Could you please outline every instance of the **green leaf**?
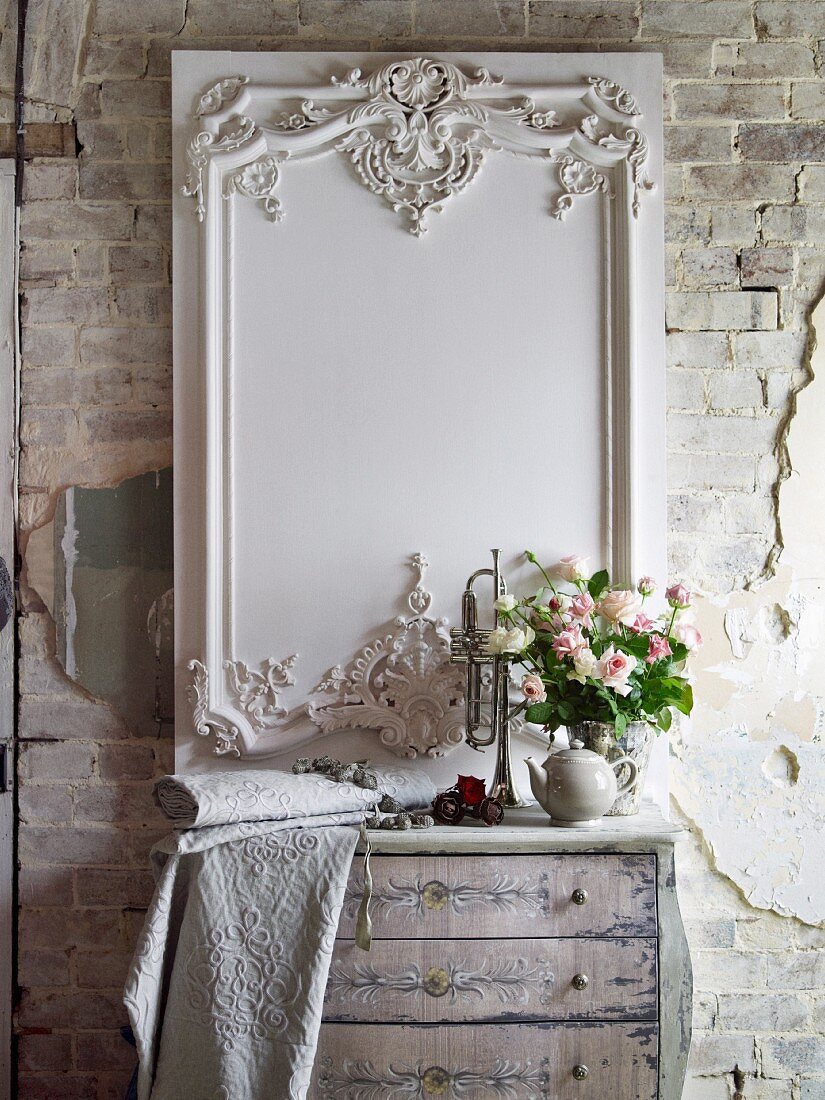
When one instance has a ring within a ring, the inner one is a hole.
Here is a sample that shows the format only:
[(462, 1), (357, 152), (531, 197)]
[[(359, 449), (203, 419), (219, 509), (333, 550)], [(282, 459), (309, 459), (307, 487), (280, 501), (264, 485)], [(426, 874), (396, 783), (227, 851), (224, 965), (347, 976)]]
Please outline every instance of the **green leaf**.
[(659, 711), (656, 716), (656, 723), (659, 728), (665, 732), (666, 732), (670, 729), (672, 722), (672, 713), (666, 708)]
[(594, 600), (598, 600), (607, 588), (609, 584), (609, 573), (605, 570), (601, 570), (592, 576), (588, 583), (588, 592)]
[(624, 734), (627, 726), (627, 717), (623, 712), (618, 712), (615, 721), (615, 736), (618, 741)]
[(527, 721), (535, 724), (542, 725), (548, 724), (553, 720), (556, 710), (556, 705), (548, 701), (531, 705), (526, 709), (525, 714)]

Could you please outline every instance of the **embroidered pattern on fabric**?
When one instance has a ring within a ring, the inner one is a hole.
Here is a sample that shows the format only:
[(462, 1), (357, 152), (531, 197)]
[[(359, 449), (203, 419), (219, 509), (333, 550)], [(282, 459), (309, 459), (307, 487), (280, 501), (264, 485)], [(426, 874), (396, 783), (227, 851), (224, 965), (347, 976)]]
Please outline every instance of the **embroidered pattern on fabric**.
[(196, 1013), (199, 1025), (216, 1031), (226, 1052), (232, 1051), (238, 1041), (250, 1037), (261, 1040), (273, 1034), (283, 1034), (288, 1026), (287, 1008), (294, 1001), (299, 989), (299, 981), (294, 970), (283, 958), (283, 946), (263, 924), (261, 914), (257, 909), (245, 908), (239, 921), (209, 932), (209, 942), (198, 946), (189, 958), (186, 970), (189, 981), (188, 1002)]
[(287, 863), (294, 863), (307, 854), (317, 849), (319, 842), (317, 834), (311, 830), (298, 829), (291, 831), (252, 837), (247, 840), (236, 842), (241, 848), (242, 859), (249, 864), (252, 874), (258, 877), (266, 874), (270, 863), (281, 860)]

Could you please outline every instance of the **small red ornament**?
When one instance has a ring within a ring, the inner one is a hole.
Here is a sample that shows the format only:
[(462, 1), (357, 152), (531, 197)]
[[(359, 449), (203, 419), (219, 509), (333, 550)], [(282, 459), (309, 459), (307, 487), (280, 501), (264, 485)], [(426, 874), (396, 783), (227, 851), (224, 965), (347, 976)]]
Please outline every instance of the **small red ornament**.
[(465, 776), (459, 775), (457, 778), (457, 787), (463, 801), (467, 806), (472, 807), (479, 805), (486, 796), (485, 781), (472, 776)]

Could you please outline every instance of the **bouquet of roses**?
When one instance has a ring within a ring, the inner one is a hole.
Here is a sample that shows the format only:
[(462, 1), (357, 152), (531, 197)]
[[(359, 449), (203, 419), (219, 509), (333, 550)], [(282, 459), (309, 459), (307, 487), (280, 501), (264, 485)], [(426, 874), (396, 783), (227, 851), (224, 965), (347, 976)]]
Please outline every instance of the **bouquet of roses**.
[(646, 612), (647, 602), (656, 589), (651, 577), (642, 577), (634, 589), (613, 588), (606, 570), (588, 576), (587, 560), (571, 554), (546, 571), (531, 551), (525, 553), (529, 561), (538, 567), (544, 582), (532, 596), (520, 599), (508, 594), (494, 604), (504, 624), (491, 633), (489, 651), (506, 654), (527, 670), (521, 683), (524, 700), (513, 713), (524, 711), (526, 719), (550, 731), (588, 721), (612, 723), (619, 739), (630, 722), (643, 720), (665, 732), (670, 728), (673, 709), (689, 715), (693, 704), (692, 690), (684, 670), (689, 651), (702, 644), (701, 635), (685, 613), (691, 604), (691, 593), (681, 584), (670, 584), (665, 593), (667, 610), (651, 619)]
[(501, 802), (496, 797), (487, 797), (484, 781), (476, 777), (459, 775), (455, 786), (438, 794), (433, 803), (433, 816), (439, 824), (456, 825), (460, 823), (468, 811), (485, 825), (490, 826), (500, 824), (504, 816), (504, 810)]

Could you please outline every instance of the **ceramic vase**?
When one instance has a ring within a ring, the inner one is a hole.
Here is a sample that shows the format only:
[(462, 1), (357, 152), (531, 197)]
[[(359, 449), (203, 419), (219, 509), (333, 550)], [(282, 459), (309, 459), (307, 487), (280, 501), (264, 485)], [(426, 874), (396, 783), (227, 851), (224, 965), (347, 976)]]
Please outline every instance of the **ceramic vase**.
[[(611, 723), (595, 722), (584, 722), (568, 727), (569, 740), (579, 739), (587, 749), (596, 752), (610, 762), (627, 755), (636, 763), (638, 771), (638, 781), (630, 792), (619, 796), (605, 816), (630, 816), (639, 812), (655, 734), (646, 722), (635, 722), (628, 725), (623, 736), (617, 740), (614, 727)], [(629, 779), (629, 769), (624, 767), (616, 772), (619, 788)]]

